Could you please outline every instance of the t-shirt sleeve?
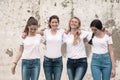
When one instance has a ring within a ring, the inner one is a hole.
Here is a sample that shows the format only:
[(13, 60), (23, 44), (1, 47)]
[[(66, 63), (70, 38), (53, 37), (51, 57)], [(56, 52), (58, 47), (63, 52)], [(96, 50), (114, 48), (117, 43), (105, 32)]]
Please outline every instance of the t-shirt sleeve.
[(24, 45), (23, 41), (25, 40), (21, 37), (19, 37), (19, 42), (18, 40), (19, 45)]
[(68, 35), (64, 33), (62, 37), (62, 39), (63, 45), (66, 41), (66, 35)]
[(64, 34), (65, 30), (64, 29), (60, 29), (62, 36), (62, 44), (64, 44), (65, 36), (65, 32)]
[(92, 32), (88, 32), (86, 38), (89, 42), (92, 37)]
[(108, 38), (108, 44), (113, 44), (112, 37), (110, 35)]
[(49, 29), (45, 29), (43, 32), (43, 36), (41, 38), (41, 42), (44, 43), (46, 42), (46, 34), (48, 30)]

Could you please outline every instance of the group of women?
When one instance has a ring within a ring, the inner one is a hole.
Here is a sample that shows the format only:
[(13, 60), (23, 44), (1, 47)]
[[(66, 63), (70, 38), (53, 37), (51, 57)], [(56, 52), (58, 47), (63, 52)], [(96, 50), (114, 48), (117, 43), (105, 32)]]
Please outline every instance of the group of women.
[(12, 67), (12, 74), (16, 74), (15, 73), (16, 66), (20, 58), (22, 59), (22, 70), (21, 68), (22, 76), (22, 80), (37, 80), (39, 79), (40, 69), (40, 58), (39, 45), (40, 43), (44, 43), (46, 47), (45, 53), (44, 56), (43, 67), (45, 75), (46, 80), (61, 80), (61, 76), (63, 68), (63, 64), (62, 57), (61, 48), (62, 44), (66, 43), (66, 49), (67, 65), (66, 63), (67, 68), (67, 72), (69, 80), (83, 80), (83, 78), (87, 70), (88, 65), (87, 60), (87, 58), (85, 48), (85, 42), (89, 42), (92, 48), (92, 50), (93, 56), (92, 54), (91, 69), (92, 75), (94, 80), (110, 80), (110, 77), (115, 77), (115, 66), (114, 55), (112, 47), (112, 43), (113, 44), (111, 36), (108, 35), (104, 32), (102, 22), (98, 19), (93, 20), (90, 25), (90, 27), (92, 31), (92, 33), (87, 31), (81, 30), (81, 23), (80, 19), (76, 17), (72, 17), (69, 22), (69, 26), (67, 31), (63, 31), (65, 30), (59, 28), (59, 17), (55, 15), (52, 15), (49, 19), (48, 24), (48, 28), (47, 28), (44, 30), (36, 31), (38, 27), (38, 22), (34, 17), (30, 17), (27, 22), (24, 32), (26, 35), (25, 39), (22, 38), (21, 40), (19, 52), (13, 62)]

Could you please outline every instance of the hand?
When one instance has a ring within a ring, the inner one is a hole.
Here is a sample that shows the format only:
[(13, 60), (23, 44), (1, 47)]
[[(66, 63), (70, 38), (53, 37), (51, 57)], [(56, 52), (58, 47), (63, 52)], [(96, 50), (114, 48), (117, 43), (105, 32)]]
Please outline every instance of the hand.
[(47, 28), (42, 28), (44, 29), (37, 30), (36, 33), (42, 35), (43, 37), (44, 33), (44, 30)]
[(115, 69), (112, 69), (111, 73), (111, 77), (114, 78), (116, 74)]
[(16, 65), (17, 64), (13, 63), (12, 64), (11, 70), (13, 75), (15, 74)]
[(78, 29), (78, 34), (81, 34), (81, 29)]
[(47, 28), (43, 28), (43, 29), (40, 30), (43, 31)]
[(23, 34), (22, 32), (22, 38), (25, 39), (27, 35), (28, 34), (24, 32)]
[(71, 31), (66, 29), (65, 29), (64, 33), (67, 34)]
[(111, 31), (107, 28), (105, 28), (104, 31), (107, 35), (111, 36), (112, 35), (112, 31)]

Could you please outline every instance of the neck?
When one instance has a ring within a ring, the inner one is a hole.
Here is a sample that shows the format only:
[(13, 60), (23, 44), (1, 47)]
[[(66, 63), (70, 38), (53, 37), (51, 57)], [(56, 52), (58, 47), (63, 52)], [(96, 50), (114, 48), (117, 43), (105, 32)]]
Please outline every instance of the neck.
[(54, 36), (57, 32), (57, 29), (51, 29), (52, 36), (53, 34)]
[(70, 33), (73, 34), (74, 34), (79, 30), (77, 29), (73, 28), (75, 29), (71, 29)]
[(58, 29), (53, 29), (51, 28), (52, 33), (53, 32), (56, 32), (57, 30)]
[(104, 33), (105, 32), (100, 31), (94, 35), (98, 37), (103, 37)]
[(28, 36), (33, 37), (31, 36), (35, 36), (35, 34), (29, 33), (28, 32)]

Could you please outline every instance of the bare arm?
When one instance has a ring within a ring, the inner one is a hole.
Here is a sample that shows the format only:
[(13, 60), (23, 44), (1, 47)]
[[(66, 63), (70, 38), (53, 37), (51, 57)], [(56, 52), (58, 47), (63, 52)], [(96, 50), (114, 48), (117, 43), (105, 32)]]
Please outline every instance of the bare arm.
[(16, 57), (13, 63), (12, 64), (12, 69), (11, 67), (12, 73), (12, 74), (16, 74), (15, 73), (16, 66), (22, 55), (23, 51), (23, 45), (20, 45), (19, 52)]
[(112, 31), (107, 28), (103, 28), (103, 32), (108, 35), (111, 36), (112, 35)]
[(115, 77), (115, 65), (114, 52), (113, 51), (112, 44), (109, 44), (109, 48), (110, 56), (112, 64), (112, 68), (111, 77)]
[(35, 32), (38, 34), (42, 35), (43, 37), (44, 33), (44, 30), (47, 28), (42, 28), (44, 29), (41, 29)]
[[(47, 28), (42, 28), (44, 29), (38, 30), (37, 29), (36, 34), (39, 34), (43, 36), (44, 34), (44, 30)], [(22, 38), (25, 39), (27, 35), (27, 33), (25, 32), (22, 33)]]

